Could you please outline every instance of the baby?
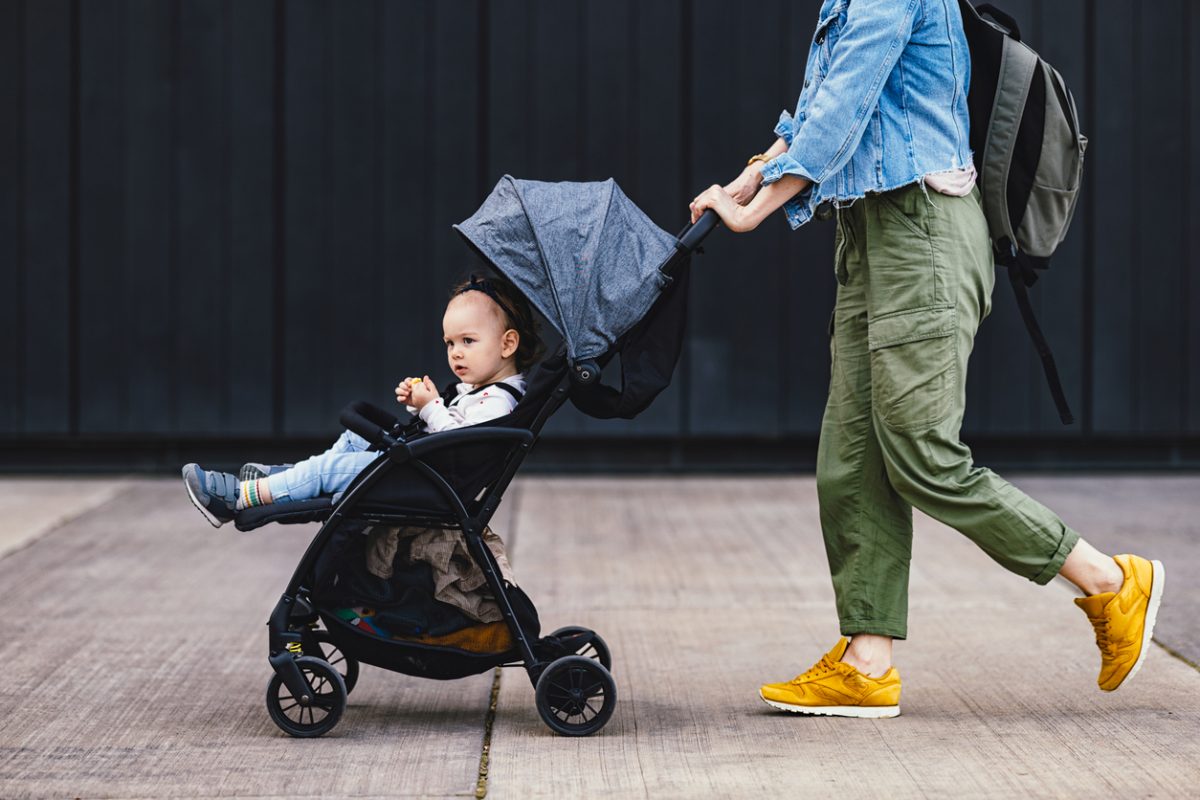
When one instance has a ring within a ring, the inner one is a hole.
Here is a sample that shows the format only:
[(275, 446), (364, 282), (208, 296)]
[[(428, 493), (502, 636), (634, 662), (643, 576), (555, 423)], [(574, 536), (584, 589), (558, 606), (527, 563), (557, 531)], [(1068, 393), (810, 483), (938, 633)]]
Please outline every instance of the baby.
[[(541, 347), (532, 313), (525, 299), (506, 279), (473, 277), (454, 286), (442, 321), (448, 362), (459, 382), (453, 399), (443, 399), (429, 377), (404, 379), (395, 389), (396, 396), (430, 433), (478, 424), (511, 413), (525, 389), (524, 371), (537, 361)], [(371, 444), (351, 431), (344, 431), (329, 450), (265, 476), (243, 481), (228, 473), (207, 471), (192, 463), (182, 468), (183, 479), (191, 501), (215, 528), (233, 519), (237, 511), (253, 506), (302, 500), (343, 491), (360, 471), (376, 459), (379, 453), (367, 451)]]

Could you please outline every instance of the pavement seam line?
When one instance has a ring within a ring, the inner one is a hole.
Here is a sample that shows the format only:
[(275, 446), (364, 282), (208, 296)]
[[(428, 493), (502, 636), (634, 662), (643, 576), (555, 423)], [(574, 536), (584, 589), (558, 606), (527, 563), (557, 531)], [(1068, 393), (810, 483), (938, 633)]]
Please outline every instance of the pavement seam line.
[(501, 682), (501, 668), (497, 666), (494, 670), (494, 677), (492, 685), (488, 710), (485, 719), (483, 741), (474, 796), (478, 800), (485, 798), (488, 790), (488, 776), (491, 739), (496, 713)]
[[(501, 667), (494, 668), (494, 677), (490, 695), (488, 710), (485, 716), (483, 738), (474, 796), (478, 800), (485, 798), (488, 790), (488, 781), (491, 740), (496, 714), (501, 683)], [(521, 493), (521, 486), (514, 485), (511, 492), (512, 498), (510, 517), (511, 521), (506, 549), (510, 564), (516, 562), (514, 558)]]
[(1194, 662), (1176, 650), (1165, 644), (1156, 637), (1152, 637), (1151, 641), (1171, 656), (1199, 672), (1200, 672), (1200, 664)]
[(122, 480), (112, 486), (93, 501), (78, 509), (55, 518), (35, 528), (35, 532), (14, 546), (4, 549), (0, 549), (0, 560), (6, 559), (25, 550), (52, 533), (70, 524), (84, 515), (92, 512), (112, 502), (135, 488), (132, 481)]

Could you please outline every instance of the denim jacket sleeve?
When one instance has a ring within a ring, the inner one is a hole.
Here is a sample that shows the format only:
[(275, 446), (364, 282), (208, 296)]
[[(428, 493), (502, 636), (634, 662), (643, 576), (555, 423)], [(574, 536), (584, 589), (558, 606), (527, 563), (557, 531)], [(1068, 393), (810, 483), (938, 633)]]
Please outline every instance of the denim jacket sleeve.
[(848, 5), (846, 21), (832, 49), (828, 70), (811, 95), (803, 120), (793, 119), (785, 111), (774, 131), (788, 143), (788, 150), (766, 164), (762, 170), (763, 184), (773, 183), (786, 174), (796, 174), (818, 184), (836, 174), (849, 161), (862, 137), (888, 78), (912, 34), (919, 0), (853, 0)]

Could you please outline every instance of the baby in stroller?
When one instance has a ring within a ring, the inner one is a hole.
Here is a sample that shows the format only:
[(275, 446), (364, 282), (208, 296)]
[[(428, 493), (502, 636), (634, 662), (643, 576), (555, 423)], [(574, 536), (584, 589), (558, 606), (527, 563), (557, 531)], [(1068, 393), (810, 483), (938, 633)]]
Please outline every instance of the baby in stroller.
[[(429, 377), (404, 379), (395, 389), (396, 398), (418, 419), (422, 430), (437, 432), (478, 424), (509, 414), (520, 399), (526, 387), (525, 371), (539, 359), (542, 348), (533, 315), (524, 296), (505, 279), (472, 277), (453, 286), (442, 323), (449, 366), (458, 381), (453, 397), (442, 397)], [(220, 527), (245, 508), (338, 494), (378, 456), (366, 439), (346, 429), (328, 450), (287, 467), (244, 466), (238, 476), (204, 469), (195, 463), (184, 466), (182, 475), (190, 500), (214, 527)]]
[[(617, 698), (611, 656), (602, 638), (591, 628), (567, 625), (544, 635), (534, 603), (515, 582), (487, 527), (504, 495), (548, 420), (567, 402), (593, 418), (636, 417), (668, 384), (682, 348), (690, 257), (717, 219), (713, 211), (675, 238), (656, 226), (612, 182), (548, 183), (503, 177), (479, 211), (454, 229), (503, 280), (473, 280), (455, 287), (444, 321), (449, 362), (460, 383), (439, 397), (427, 379), (398, 385), (395, 396), (419, 417), (408, 424), (362, 400), (344, 408), (339, 419), (349, 429), (332, 451), (285, 470), (262, 467), (246, 481), (193, 467), (184, 473), (192, 501), (216, 524), (231, 519), (241, 531), (269, 524), (322, 523), (269, 616), (267, 712), (283, 732), (296, 737), (322, 736), (339, 722), (362, 663), (414, 677), (450, 680), (504, 666), (521, 667), (534, 687), (537, 711), (548, 727), (562, 735), (581, 736), (598, 732), (612, 716)], [(531, 309), (558, 335), (543, 359)], [(469, 580), (451, 587), (451, 571), (440, 567), (463, 554)], [(342, 472), (325, 468), (338, 459), (349, 464)], [(445, 588), (472, 595), (457, 603)], [(444, 616), (452, 605), (466, 622)], [(302, 464), (316, 475), (303, 480)]]

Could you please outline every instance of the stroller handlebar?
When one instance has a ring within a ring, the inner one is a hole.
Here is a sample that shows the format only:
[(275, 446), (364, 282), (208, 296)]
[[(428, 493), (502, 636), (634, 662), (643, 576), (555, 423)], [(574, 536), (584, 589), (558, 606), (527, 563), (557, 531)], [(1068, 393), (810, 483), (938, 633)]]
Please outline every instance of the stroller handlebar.
[(340, 414), (340, 422), (347, 428), (365, 439), (373, 445), (384, 445), (389, 446), (397, 440), (390, 434), (397, 422), (397, 418), (385, 411), (364, 401), (357, 401), (346, 406)]
[(690, 224), (682, 230), (678, 237), (677, 247), (684, 249), (690, 252), (695, 250), (706, 236), (720, 223), (720, 218), (714, 210), (708, 208), (694, 224)]

